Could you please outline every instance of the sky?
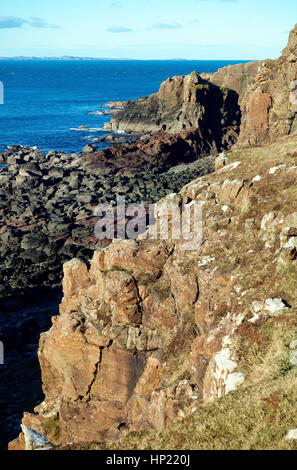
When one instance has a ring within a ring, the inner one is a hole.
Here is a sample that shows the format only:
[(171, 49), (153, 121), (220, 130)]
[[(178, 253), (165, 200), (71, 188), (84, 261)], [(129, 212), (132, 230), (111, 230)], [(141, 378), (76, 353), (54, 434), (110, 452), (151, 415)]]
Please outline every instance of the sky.
[(79, 56), (140, 59), (168, 59), (181, 58), (195, 60), (241, 60), (277, 58), (286, 44), (289, 32), (297, 22), (297, 0), (57, 0), (44, 1), (36, 0), (15, 0), (8, 2), (0, 0), (0, 56), (61, 56), (66, 55)]

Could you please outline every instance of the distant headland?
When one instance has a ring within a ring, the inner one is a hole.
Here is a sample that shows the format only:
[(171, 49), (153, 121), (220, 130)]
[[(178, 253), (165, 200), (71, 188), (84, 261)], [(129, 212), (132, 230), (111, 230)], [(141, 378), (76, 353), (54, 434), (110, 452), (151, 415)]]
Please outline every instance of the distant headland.
[[(13, 57), (0, 57), (0, 60), (32, 60), (41, 61), (39, 60), (48, 61), (58, 61), (56, 60), (65, 61), (73, 60), (80, 61), (84, 60), (95, 61), (101, 60), (108, 61), (125, 61), (138, 60), (140, 59), (126, 58), (120, 58), (98, 57), (89, 57), (67, 56), (55, 56), (47, 57), (25, 56), (15, 56)], [(186, 61), (189, 59), (181, 58), (173, 58), (171, 59), (165, 59), (163, 60), (176, 61)]]

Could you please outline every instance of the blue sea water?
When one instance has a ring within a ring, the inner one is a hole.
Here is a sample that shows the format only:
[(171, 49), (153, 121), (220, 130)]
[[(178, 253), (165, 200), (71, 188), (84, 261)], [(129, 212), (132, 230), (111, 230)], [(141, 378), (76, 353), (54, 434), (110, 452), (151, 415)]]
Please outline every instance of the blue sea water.
[[(0, 151), (11, 145), (18, 144), (37, 148), (44, 151), (53, 150), (62, 150), (66, 152), (80, 152), (83, 146), (105, 135), (101, 129), (106, 121), (110, 121), (110, 116), (98, 115), (99, 105), (108, 110), (107, 104), (109, 101), (137, 99), (141, 96), (146, 96), (158, 90), (161, 82), (171, 76), (188, 74), (194, 70), (201, 72), (214, 72), (227, 65), (237, 63), (233, 61), (109, 61), (100, 60), (92, 61), (85, 60), (77, 61), (73, 60), (65, 61), (53, 60), (49, 61), (37, 60), (1, 60), (0, 65), (0, 79), (4, 86), (4, 104), (0, 106)], [(73, 130), (83, 125), (88, 130)]]

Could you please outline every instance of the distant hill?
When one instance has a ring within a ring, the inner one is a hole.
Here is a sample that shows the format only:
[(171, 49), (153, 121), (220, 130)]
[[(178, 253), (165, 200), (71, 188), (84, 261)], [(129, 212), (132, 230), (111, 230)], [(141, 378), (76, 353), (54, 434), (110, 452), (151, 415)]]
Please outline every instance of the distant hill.
[(57, 60), (65, 61), (70, 60), (75, 60), (79, 61), (84, 60), (132, 60), (134, 59), (122, 58), (109, 58), (101, 57), (103, 58), (82, 57), (71, 56), (53, 57), (39, 57), (31, 56), (33, 57), (27, 56), (17, 56), (13, 57), (0, 57), (0, 60), (42, 60), (46, 61)]

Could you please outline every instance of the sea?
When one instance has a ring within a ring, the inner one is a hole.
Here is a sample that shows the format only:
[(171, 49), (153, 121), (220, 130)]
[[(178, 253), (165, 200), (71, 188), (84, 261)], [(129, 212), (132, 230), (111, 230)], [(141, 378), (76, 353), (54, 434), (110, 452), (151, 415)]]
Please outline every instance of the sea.
[[(0, 60), (0, 80), (3, 84), (4, 92), (4, 104), (0, 104), (0, 152), (6, 150), (11, 145), (34, 147), (45, 152), (50, 150), (63, 151), (69, 153), (80, 153), (87, 143), (98, 143), (99, 148), (104, 148), (109, 144), (97, 142), (108, 133), (103, 130), (104, 123), (109, 121), (111, 117), (105, 114), (109, 109), (108, 102), (136, 99), (158, 91), (161, 82), (172, 76), (188, 74), (193, 71), (201, 72), (214, 72), (227, 65), (246, 61), (196, 61), (184, 60), (152, 61), (106, 60), (14, 60)], [(85, 129), (78, 129), (83, 125)]]

